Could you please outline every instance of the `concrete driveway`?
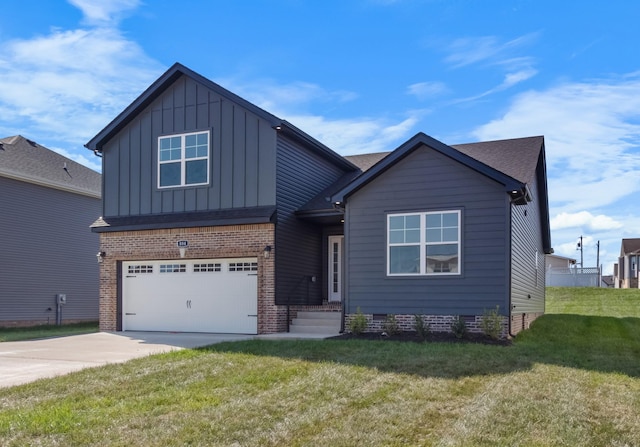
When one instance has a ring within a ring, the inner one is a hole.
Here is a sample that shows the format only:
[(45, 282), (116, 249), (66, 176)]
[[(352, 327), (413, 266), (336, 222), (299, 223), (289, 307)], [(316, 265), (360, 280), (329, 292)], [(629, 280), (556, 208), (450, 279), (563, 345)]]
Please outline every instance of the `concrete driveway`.
[(114, 333), (100, 332), (81, 335), (39, 340), (0, 343), (0, 388), (22, 384), (49, 377), (65, 374), (85, 368), (124, 362), (136, 358), (179, 349), (199, 347), (222, 342), (244, 340), (256, 338), (250, 335), (185, 333), (131, 332)]

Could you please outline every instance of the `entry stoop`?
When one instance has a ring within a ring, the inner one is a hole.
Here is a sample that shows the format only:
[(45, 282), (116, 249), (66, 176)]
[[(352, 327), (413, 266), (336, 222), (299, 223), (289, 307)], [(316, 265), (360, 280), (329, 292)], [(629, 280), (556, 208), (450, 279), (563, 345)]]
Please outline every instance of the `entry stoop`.
[(323, 312), (301, 311), (297, 313), (297, 318), (293, 319), (289, 329), (290, 333), (294, 333), (337, 334), (340, 332), (341, 324), (341, 312)]

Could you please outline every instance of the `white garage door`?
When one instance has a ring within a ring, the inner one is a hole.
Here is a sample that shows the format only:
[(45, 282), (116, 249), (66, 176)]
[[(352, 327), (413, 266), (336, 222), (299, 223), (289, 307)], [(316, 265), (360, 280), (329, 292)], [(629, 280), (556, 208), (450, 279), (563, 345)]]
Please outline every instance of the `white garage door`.
[(123, 315), (122, 322), (123, 330), (229, 333), (257, 334), (257, 258), (240, 258), (236, 259), (175, 260), (123, 262)]

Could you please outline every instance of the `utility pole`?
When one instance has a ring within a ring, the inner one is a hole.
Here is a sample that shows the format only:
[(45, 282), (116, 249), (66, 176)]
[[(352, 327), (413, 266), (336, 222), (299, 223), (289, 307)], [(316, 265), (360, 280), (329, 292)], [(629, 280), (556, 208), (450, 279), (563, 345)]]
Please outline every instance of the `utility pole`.
[(582, 269), (584, 268), (583, 261), (583, 236), (581, 235), (579, 239), (579, 241), (577, 245), (577, 250), (580, 250), (581, 256), (580, 268)]
[(600, 242), (598, 239), (597, 244), (597, 261), (596, 265), (598, 269), (598, 287), (600, 287), (602, 282), (601, 279), (601, 268), (599, 260), (599, 252), (600, 246)]

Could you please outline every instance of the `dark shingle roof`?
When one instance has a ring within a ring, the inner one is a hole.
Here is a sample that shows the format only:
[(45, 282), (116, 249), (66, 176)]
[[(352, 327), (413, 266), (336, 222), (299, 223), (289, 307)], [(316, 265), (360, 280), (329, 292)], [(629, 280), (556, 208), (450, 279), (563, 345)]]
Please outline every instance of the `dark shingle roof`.
[(627, 254), (633, 254), (640, 253), (640, 238), (630, 238), (628, 239), (622, 239), (621, 252), (620, 256), (623, 256)]
[(452, 145), (453, 148), (507, 175), (521, 182), (530, 184), (535, 177), (537, 164), (544, 140), (542, 136), (531, 137)]
[[(530, 183), (535, 175), (539, 155), (544, 141), (542, 136), (531, 137), (452, 145), (451, 147), (523, 183)], [(345, 158), (365, 172), (392, 152), (373, 153), (345, 156)]]
[(374, 153), (354, 155), (346, 156), (344, 157), (359, 168), (364, 172), (365, 172), (392, 152), (380, 152), (378, 153)]
[(90, 169), (49, 149), (21, 136), (19, 135), (0, 139), (0, 176), (11, 178), (18, 180), (99, 198), (101, 194), (101, 175)]

